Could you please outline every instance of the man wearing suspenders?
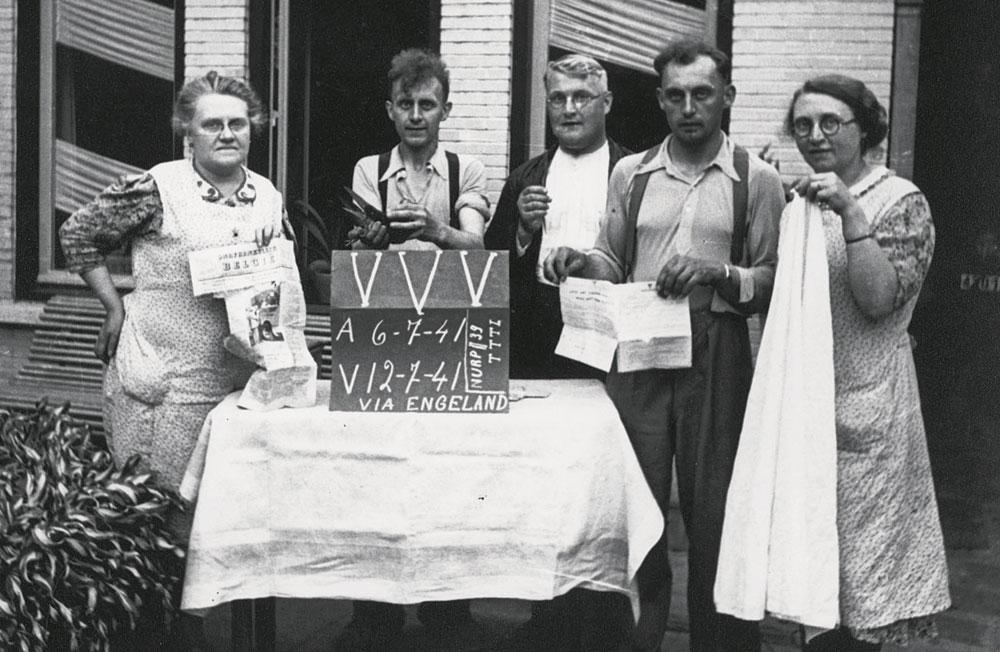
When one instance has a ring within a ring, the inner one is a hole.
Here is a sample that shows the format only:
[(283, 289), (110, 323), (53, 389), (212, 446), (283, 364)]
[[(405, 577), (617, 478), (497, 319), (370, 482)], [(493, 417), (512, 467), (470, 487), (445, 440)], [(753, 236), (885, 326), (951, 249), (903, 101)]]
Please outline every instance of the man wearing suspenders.
[[(460, 157), (439, 147), (439, 128), (450, 112), (448, 71), (438, 55), (423, 50), (409, 49), (393, 57), (388, 75), (390, 98), (386, 102), (386, 109), (401, 141), (389, 152), (363, 158), (355, 165), (352, 189), (367, 202), (379, 208), (390, 220), (389, 226), (373, 220), (366, 228), (356, 226), (349, 234), (356, 248), (418, 250), (456, 249), (482, 249), (485, 224), (490, 215), (485, 169), (481, 162), (468, 156)], [(355, 600), (352, 620), (338, 637), (334, 645), (335, 652), (383, 652), (388, 650), (403, 627), (405, 615), (402, 605)], [(418, 608), (418, 618), (427, 627), (438, 631), (471, 622), (468, 600), (441, 602), (424, 602)]]
[[(688, 297), (692, 324), (692, 368), (679, 370), (647, 370), (622, 374), (612, 365), (606, 388), (616, 405), (652, 491), (666, 517), (670, 499), (672, 466), (676, 460), (680, 507), (689, 540), (688, 598), (691, 651), (759, 652), (761, 639), (756, 625), (716, 613), (712, 598), (726, 497), (752, 375), (751, 353), (746, 316), (766, 309), (773, 285), (779, 220), (785, 202), (779, 177), (773, 168), (732, 143), (721, 129), (723, 115), (735, 98), (728, 57), (715, 48), (696, 41), (681, 41), (666, 48), (653, 63), (661, 83), (656, 95), (672, 132), (665, 141), (647, 152), (624, 158), (615, 168), (609, 182), (607, 214), (595, 247), (589, 254), (564, 247), (553, 251), (545, 261), (545, 276), (556, 282), (575, 276), (621, 282), (655, 282), (661, 297)], [(658, 651), (667, 623), (671, 590), (671, 575), (665, 533), (638, 570), (641, 612), (632, 647), (645, 652)]]
[(358, 226), (350, 232), (357, 248), (424, 250), (447, 249), (482, 249), (485, 224), (490, 215), (485, 169), (481, 162), (468, 156), (460, 157), (439, 147), (439, 128), (450, 112), (448, 71), (438, 56), (425, 51), (411, 49), (394, 56), (389, 74), (390, 98), (386, 102), (386, 111), (401, 141), (391, 151), (363, 158), (355, 165), (352, 189), (370, 204), (380, 208), (390, 221), (389, 226), (373, 221), (366, 230)]

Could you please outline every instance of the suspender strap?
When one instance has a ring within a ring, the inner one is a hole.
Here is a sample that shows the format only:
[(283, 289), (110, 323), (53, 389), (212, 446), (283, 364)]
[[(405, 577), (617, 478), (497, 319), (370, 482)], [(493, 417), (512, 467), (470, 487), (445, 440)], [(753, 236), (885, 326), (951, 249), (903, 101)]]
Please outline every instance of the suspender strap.
[[(459, 196), (460, 180), (460, 168), (458, 155), (451, 152), (445, 151), (448, 167), (450, 216), (449, 223), (452, 228), (460, 229), (460, 222), (455, 207)], [(384, 214), (387, 210), (388, 179), (383, 178), (388, 169), (391, 156), (391, 151), (379, 154), (377, 171), (378, 185), (378, 190), (381, 202), (381, 209)]]
[(743, 255), (748, 225), (747, 215), (749, 187), (749, 152), (737, 144), (734, 148), (733, 164), (740, 181), (733, 181), (733, 231), (731, 243), (731, 253), (730, 260), (733, 265), (740, 265), (743, 260)]
[[(632, 188), (629, 197), (627, 212), (627, 235), (624, 264), (625, 280), (629, 279), (633, 270), (637, 237), (637, 224), (638, 214), (649, 178), (649, 172), (634, 175)], [(651, 162), (657, 154), (660, 148), (658, 145), (644, 152), (640, 166)]]
[(381, 202), (381, 209), (384, 215), (387, 210), (387, 197), (388, 179), (383, 178), (388, 169), (391, 155), (391, 150), (379, 155), (378, 161), (377, 178), (379, 179), (378, 184), (378, 190)]
[(457, 154), (446, 151), (446, 155), (448, 168), (449, 188), (450, 226), (455, 229), (461, 230), (460, 223), (456, 206), (459, 195), (460, 178), (459, 177), (460, 173), (459, 158)]
[[(732, 264), (737, 265), (742, 263), (747, 230), (747, 217), (749, 186), (749, 152), (737, 144), (734, 148), (733, 164), (740, 181), (733, 181), (733, 229), (730, 258)], [(648, 181), (649, 172), (635, 175), (628, 203), (627, 220), (627, 232), (628, 236), (624, 261), (626, 279), (630, 277), (633, 270), (637, 235), (637, 224), (638, 214)], [(645, 152), (641, 165), (651, 162), (659, 150), (659, 145)]]

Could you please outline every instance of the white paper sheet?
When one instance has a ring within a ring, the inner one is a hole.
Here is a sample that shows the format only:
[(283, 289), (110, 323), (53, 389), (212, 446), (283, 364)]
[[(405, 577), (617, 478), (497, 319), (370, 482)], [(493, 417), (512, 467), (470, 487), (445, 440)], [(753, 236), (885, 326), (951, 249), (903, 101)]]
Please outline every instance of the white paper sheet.
[(199, 296), (211, 293), (217, 295), (254, 286), (272, 280), (292, 279), (299, 280), (294, 255), (294, 247), (291, 241), (283, 239), (275, 239), (267, 246), (262, 248), (250, 242), (193, 251), (188, 254), (194, 295)]
[(653, 282), (621, 284), (599, 281), (569, 278), (560, 286), (560, 297), (564, 328), (555, 353), (606, 371), (610, 368), (617, 348), (619, 371), (627, 371), (656, 368), (669, 369), (691, 367), (691, 331), (688, 298), (666, 299), (658, 296)]

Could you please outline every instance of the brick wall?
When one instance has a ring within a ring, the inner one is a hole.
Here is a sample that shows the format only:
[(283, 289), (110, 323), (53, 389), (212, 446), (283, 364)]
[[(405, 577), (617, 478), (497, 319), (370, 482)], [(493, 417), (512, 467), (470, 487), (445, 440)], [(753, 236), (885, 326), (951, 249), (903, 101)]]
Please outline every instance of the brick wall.
[(791, 178), (810, 170), (799, 155), (792, 139), (781, 132), (791, 94), (806, 79), (818, 73), (835, 72), (859, 78), (869, 86), (881, 102), (889, 109), (892, 69), (894, 10), (894, 0), (736, 0), (733, 33), (733, 82), (737, 89), (737, 98), (732, 112), (731, 133), (736, 141), (755, 151), (771, 140), (777, 145), (783, 177)]
[(0, 90), (0, 133), (0, 302), (13, 300), (14, 289), (15, 195), (16, 148), (15, 141), (16, 117), (15, 113), (16, 31), (16, 0), (0, 0)]
[(449, 119), (442, 124), (441, 140), (449, 150), (476, 157), (487, 167), (488, 191), (494, 206), (507, 175), (509, 144), (512, 32), (512, 0), (441, 0), (441, 54), (451, 72), (450, 101), (454, 104)]
[(184, 64), (186, 81), (201, 76), (214, 69), (221, 75), (245, 78), (248, 73), (248, 0), (185, 0), (185, 59)]

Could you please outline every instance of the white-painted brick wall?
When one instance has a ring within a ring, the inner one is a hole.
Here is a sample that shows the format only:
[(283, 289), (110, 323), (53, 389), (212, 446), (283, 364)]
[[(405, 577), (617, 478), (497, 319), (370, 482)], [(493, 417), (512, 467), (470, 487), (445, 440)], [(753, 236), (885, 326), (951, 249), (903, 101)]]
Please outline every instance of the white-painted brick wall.
[(245, 78), (248, 73), (248, 0), (185, 0), (185, 79), (189, 80), (202, 75), (214, 69), (221, 75)]
[(735, 0), (733, 36), (733, 82), (738, 92), (732, 115), (730, 132), (736, 141), (755, 152), (768, 142), (775, 143), (784, 178), (793, 178), (810, 170), (796, 150), (793, 139), (783, 133), (784, 120), (792, 93), (810, 76), (827, 72), (835, 72), (855, 77), (865, 82), (888, 110), (891, 90), (894, 18), (894, 0)]
[(12, 301), (14, 297), (15, 224), (16, 198), (15, 194), (16, 182), (15, 164), (16, 158), (16, 99), (15, 95), (16, 71), (16, 0), (0, 0), (0, 90), (0, 121), (0, 158), (3, 162), (0, 166), (0, 302)]
[(442, 124), (441, 141), (449, 150), (476, 157), (486, 166), (489, 196), (494, 207), (506, 176), (508, 167), (512, 37), (512, 1), (508, 0), (441, 0), (441, 53), (451, 73), (451, 100), (453, 107), (449, 119)]

